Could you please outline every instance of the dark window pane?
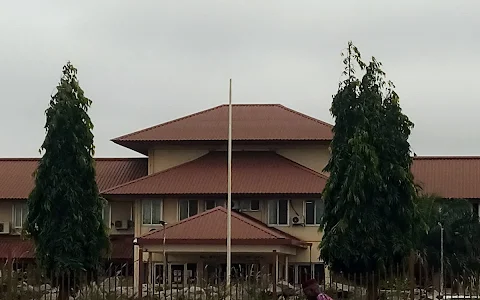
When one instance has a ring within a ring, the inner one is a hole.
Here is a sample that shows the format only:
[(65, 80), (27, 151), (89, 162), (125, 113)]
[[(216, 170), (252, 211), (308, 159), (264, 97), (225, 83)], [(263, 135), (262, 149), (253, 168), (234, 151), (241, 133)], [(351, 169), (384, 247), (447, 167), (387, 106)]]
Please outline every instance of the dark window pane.
[(325, 273), (324, 264), (318, 263), (314, 265), (314, 278), (320, 283), (324, 283), (325, 279)]
[(310, 224), (308, 225), (315, 224), (315, 206), (313, 201), (306, 201), (305, 206), (305, 215), (306, 213), (305, 220), (306, 224)]
[(278, 224), (283, 224), (281, 225), (288, 224), (288, 200), (279, 200), (278, 203)]
[(268, 223), (271, 224), (277, 224), (277, 210), (278, 212), (277, 205), (277, 201), (273, 200), (269, 200), (268, 205)]
[(205, 210), (209, 210), (214, 208), (218, 205), (216, 205), (216, 201), (214, 200), (205, 200)]
[(189, 206), (189, 217), (196, 215), (198, 212), (198, 201), (196, 200), (189, 200), (188, 204)]
[(311, 278), (311, 269), (310, 265), (302, 265), (298, 266), (298, 273), (299, 283), (301, 283)]
[(259, 200), (251, 200), (250, 205), (250, 209), (253, 211), (257, 211), (259, 210), (260, 202)]
[(324, 211), (324, 204), (323, 200), (316, 200), (315, 203), (315, 208), (316, 214), (315, 212), (316, 220), (316, 224), (320, 224), (323, 217)]
[(180, 220), (182, 220), (188, 218), (188, 211), (189, 205), (188, 200), (180, 200), (179, 207), (179, 216)]

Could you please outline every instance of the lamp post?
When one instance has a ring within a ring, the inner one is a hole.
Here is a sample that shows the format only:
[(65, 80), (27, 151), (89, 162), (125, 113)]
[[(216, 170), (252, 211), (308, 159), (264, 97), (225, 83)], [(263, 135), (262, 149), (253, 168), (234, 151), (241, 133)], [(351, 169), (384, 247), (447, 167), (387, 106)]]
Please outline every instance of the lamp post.
[(163, 245), (162, 249), (163, 255), (163, 268), (162, 281), (163, 287), (165, 290), (166, 282), (166, 277), (167, 271), (166, 271), (168, 267), (167, 265), (166, 250), (166, 227), (167, 223), (164, 221), (160, 221), (160, 225), (162, 226), (163, 230)]
[(440, 263), (440, 296), (443, 297), (443, 293), (444, 269), (444, 228), (443, 226), (439, 221), (438, 224), (440, 227), (441, 234), (440, 239)]

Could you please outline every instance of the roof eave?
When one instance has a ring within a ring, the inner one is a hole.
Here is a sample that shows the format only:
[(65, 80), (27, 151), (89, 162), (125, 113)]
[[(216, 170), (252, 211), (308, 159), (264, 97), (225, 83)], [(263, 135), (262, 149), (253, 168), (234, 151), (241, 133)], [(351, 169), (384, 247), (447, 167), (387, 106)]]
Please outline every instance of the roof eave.
[[(273, 246), (293, 246), (305, 248), (308, 247), (307, 243), (300, 241), (294, 241), (296, 240), (277, 238), (279, 239), (232, 239), (232, 245), (253, 245), (260, 246), (264, 245)], [(165, 245), (225, 245), (227, 239), (165, 239)], [(141, 246), (156, 245), (163, 245), (163, 238), (146, 238), (138, 237), (137, 240), (137, 244)]]

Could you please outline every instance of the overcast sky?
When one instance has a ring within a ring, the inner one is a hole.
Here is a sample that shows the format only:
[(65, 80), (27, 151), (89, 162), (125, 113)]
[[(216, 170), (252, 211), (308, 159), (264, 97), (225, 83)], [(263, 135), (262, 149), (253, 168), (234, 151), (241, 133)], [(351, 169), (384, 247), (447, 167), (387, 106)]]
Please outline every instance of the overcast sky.
[(326, 1), (282, 1), (278, 0), (220, 1), (207, 0), (159, 1), (14, 1), (0, 0), (0, 123), (1, 157), (38, 156), (38, 149), (44, 138), (44, 114), (49, 98), (60, 78), (62, 65), (69, 59), (78, 68), (80, 84), (93, 103), (90, 114), (95, 126), (96, 156), (134, 156), (138, 154), (111, 143), (110, 139), (127, 133), (228, 102), (228, 79), (233, 78), (233, 102), (238, 103), (279, 103), (329, 122), (333, 122), (329, 112), (331, 97), (336, 91), (342, 68), (340, 53), (351, 39), (366, 58), (373, 55), (382, 62), (389, 78), (396, 84), (402, 107), (416, 125), (411, 138), (412, 149), (419, 155), (480, 155), (480, 95), (478, 82), (480, 43), (480, 0)]

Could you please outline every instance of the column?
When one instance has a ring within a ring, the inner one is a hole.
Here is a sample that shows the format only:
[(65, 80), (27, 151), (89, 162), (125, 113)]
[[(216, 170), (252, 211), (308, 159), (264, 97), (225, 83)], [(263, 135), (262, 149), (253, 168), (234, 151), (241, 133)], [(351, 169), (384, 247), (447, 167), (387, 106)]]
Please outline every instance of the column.
[(153, 259), (152, 255), (154, 255), (150, 252), (148, 252), (148, 262), (147, 266), (148, 274), (148, 279), (147, 279), (149, 284), (152, 285), (153, 285), (154, 281), (154, 277), (153, 272), (154, 271), (153, 264)]
[(289, 259), (288, 255), (285, 255), (285, 268), (284, 273), (285, 271), (284, 275), (285, 273), (284, 277), (286, 282), (288, 282), (289, 278), (288, 279), (289, 271), (288, 273), (289, 269)]
[(138, 261), (137, 259), (138, 267), (138, 271), (139, 273), (135, 280), (137, 282), (138, 296), (141, 300), (142, 296), (142, 288), (144, 276), (143, 263), (143, 249), (140, 247), (138, 247)]

